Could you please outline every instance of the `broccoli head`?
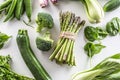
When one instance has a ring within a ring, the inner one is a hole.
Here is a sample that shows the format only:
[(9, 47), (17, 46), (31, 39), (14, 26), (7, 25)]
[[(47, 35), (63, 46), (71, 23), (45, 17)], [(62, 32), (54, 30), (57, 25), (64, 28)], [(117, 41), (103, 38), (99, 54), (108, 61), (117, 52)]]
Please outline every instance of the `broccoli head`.
[(51, 15), (47, 13), (38, 13), (37, 17), (36, 22), (38, 26), (37, 28), (37, 32), (39, 32), (44, 28), (46, 28), (51, 29), (54, 25), (53, 19)]
[(36, 44), (38, 49), (43, 51), (47, 51), (51, 49), (54, 41), (50, 38), (50, 32), (47, 31), (42, 37), (37, 37), (36, 40)]

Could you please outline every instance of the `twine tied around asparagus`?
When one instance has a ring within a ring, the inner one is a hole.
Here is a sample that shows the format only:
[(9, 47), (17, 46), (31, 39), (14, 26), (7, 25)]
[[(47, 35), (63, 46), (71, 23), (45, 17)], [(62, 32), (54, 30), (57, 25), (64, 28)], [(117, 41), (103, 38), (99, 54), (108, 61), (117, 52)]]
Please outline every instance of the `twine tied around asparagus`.
[(76, 34), (68, 31), (64, 32), (65, 31), (61, 32), (59, 37), (62, 38), (67, 38), (71, 40), (75, 41), (76, 37)]

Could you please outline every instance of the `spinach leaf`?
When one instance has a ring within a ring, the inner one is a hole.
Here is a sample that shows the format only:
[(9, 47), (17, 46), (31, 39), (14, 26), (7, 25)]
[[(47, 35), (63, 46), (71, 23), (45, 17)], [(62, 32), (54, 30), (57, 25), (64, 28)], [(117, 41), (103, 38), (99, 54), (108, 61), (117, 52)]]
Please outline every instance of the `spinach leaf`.
[(106, 30), (109, 34), (109, 35), (113, 36), (117, 35), (120, 31), (120, 19), (117, 17), (113, 18), (110, 22), (108, 22), (106, 26)]
[(99, 27), (96, 27), (96, 28), (98, 35), (99, 35), (97, 40), (101, 40), (107, 37), (108, 33), (106, 31)]
[(93, 42), (93, 41), (97, 40), (101, 40), (105, 38), (108, 34), (106, 31), (99, 27), (93, 28), (95, 27), (89, 26), (87, 26), (84, 30), (84, 32), (86, 39)]
[(9, 36), (3, 33), (0, 33), (0, 50), (4, 45), (4, 43), (12, 36)]
[(97, 40), (98, 36), (97, 30), (93, 27), (91, 26), (87, 26), (84, 30), (84, 32), (85, 36), (88, 40), (93, 42), (93, 41)]
[(88, 42), (84, 47), (84, 49), (89, 57), (91, 58), (92, 57), (96, 54), (100, 53), (100, 51), (104, 48), (106, 47), (100, 44), (94, 44), (90, 42)]

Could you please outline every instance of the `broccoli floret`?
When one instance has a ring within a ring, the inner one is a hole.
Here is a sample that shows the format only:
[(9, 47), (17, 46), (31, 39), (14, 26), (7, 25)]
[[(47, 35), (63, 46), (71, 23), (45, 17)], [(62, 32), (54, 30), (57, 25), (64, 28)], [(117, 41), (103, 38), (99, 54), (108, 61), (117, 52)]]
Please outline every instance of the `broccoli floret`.
[(42, 37), (37, 37), (36, 40), (36, 44), (38, 49), (43, 51), (47, 51), (51, 49), (54, 41), (50, 38), (50, 32), (47, 31)]
[(46, 28), (51, 29), (54, 25), (53, 19), (51, 15), (47, 13), (38, 13), (37, 17), (36, 22), (38, 26), (37, 28), (37, 32), (39, 32), (44, 28)]

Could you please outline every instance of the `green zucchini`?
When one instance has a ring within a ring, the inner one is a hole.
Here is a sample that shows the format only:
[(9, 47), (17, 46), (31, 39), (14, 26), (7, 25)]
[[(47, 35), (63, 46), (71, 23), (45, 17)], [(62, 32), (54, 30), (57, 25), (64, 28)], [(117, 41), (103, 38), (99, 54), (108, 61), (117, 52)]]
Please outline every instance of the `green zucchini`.
[(46, 71), (41, 64), (38, 59), (37, 59), (30, 46), (29, 36), (28, 35), (27, 30), (19, 30), (18, 32), (17, 39), (16, 37), (18, 47), (20, 51), (21, 55), (23, 58), (27, 66), (28, 67), (35, 78), (37, 80), (52, 80), (48, 73)]
[(111, 0), (109, 1), (105, 4), (103, 8), (105, 12), (113, 11), (113, 10), (117, 9), (120, 5), (120, 0)]

